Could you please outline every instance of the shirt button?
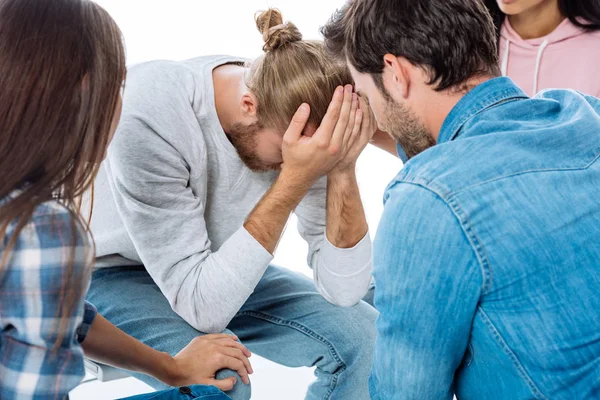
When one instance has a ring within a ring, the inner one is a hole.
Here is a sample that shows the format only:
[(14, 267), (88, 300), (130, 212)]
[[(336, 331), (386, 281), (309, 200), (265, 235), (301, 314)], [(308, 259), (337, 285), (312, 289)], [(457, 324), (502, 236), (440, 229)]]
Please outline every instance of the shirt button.
[(192, 392), (192, 390), (188, 387), (184, 386), (179, 388), (179, 392), (183, 394), (191, 394)]

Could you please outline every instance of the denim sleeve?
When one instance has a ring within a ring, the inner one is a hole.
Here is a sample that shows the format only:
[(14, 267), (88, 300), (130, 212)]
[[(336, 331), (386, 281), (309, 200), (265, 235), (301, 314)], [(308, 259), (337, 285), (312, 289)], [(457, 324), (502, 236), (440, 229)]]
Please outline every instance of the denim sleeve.
[(83, 343), (87, 336), (94, 320), (97, 314), (97, 310), (95, 306), (90, 303), (86, 301), (84, 305), (84, 314), (82, 323), (78, 327), (76, 331), (76, 336), (78, 343)]
[(387, 190), (385, 208), (374, 244), (374, 276), (377, 283), (375, 306), (380, 312), (377, 327), (378, 333), (370, 382), (372, 399), (453, 399), (453, 377), (462, 360), (468, 344), (472, 323), (483, 284), (483, 277), (472, 247), (454, 213), (442, 199), (428, 189), (413, 184), (399, 183)]

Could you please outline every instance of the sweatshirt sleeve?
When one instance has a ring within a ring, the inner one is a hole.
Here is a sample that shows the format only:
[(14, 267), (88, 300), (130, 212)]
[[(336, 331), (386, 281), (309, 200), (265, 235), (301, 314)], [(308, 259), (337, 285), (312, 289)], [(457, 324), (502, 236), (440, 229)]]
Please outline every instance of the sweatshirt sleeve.
[[(249, 297), (272, 259), (272, 255), (261, 246), (242, 226), (216, 251), (212, 251), (204, 215), (206, 200), (206, 184), (203, 191), (191, 188), (188, 184), (191, 173), (202, 175), (203, 171), (191, 171), (188, 164), (174, 143), (173, 137), (182, 137), (202, 141), (203, 136), (195, 113), (185, 90), (180, 88), (183, 79), (176, 77), (171, 80), (166, 72), (159, 77), (154, 74), (140, 82), (139, 74), (126, 96), (126, 104), (118, 131), (109, 149), (106, 170), (117, 208), (126, 230), (143, 264), (169, 302), (174, 311), (195, 328), (203, 332), (212, 333), (222, 331)], [(197, 157), (206, 160), (206, 154), (201, 150)]]
[(335, 247), (326, 237), (326, 176), (314, 185), (295, 211), (298, 218), (298, 228), (299, 232), (309, 245), (308, 264), (312, 268), (316, 288), (323, 297), (332, 304), (345, 307), (352, 306), (359, 302), (367, 293), (371, 281), (372, 261), (372, 245), (369, 233), (353, 248), (345, 249)]

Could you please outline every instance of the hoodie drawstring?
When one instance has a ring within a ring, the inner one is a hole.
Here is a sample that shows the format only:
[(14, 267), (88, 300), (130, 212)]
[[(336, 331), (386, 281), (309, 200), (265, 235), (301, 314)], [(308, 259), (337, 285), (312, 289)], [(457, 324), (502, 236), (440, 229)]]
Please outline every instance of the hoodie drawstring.
[(542, 56), (544, 51), (548, 45), (549, 44), (548, 39), (547, 39), (542, 42), (542, 43), (539, 49), (537, 58), (536, 62), (536, 66), (534, 74), (534, 80), (533, 93), (534, 97), (537, 93), (538, 89), (538, 83), (539, 73), (541, 62)]
[(501, 69), (502, 76), (507, 76), (507, 72), (509, 56), (510, 48), (511, 43), (509, 39), (506, 39), (506, 46), (503, 58)]
[[(542, 55), (549, 44), (548, 38), (542, 42), (539, 48), (536, 63), (534, 74), (533, 89), (533, 95), (535, 96), (538, 91), (538, 82), (541, 64)], [(505, 39), (506, 41), (506, 45), (503, 57), (502, 62), (501, 70), (502, 76), (507, 76), (510, 50), (511, 42), (509, 39)]]

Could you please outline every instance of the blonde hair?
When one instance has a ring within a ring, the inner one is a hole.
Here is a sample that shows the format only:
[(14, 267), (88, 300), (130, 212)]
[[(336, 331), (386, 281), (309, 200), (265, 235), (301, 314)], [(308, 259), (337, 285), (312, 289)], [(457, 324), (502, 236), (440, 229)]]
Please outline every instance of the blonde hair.
[(270, 9), (258, 13), (255, 17), (257, 28), (262, 33), (264, 42), (264, 54), (252, 62), (246, 81), (247, 86), (258, 99), (257, 117), (260, 124), (265, 127), (285, 130), (295, 112), (302, 103), (310, 104), (312, 112), (308, 123), (318, 127), (323, 119), (336, 87), (352, 83), (352, 78), (345, 64), (340, 63), (327, 55), (322, 41), (302, 40), (302, 35), (296, 26), (290, 22), (284, 23), (280, 10)]

